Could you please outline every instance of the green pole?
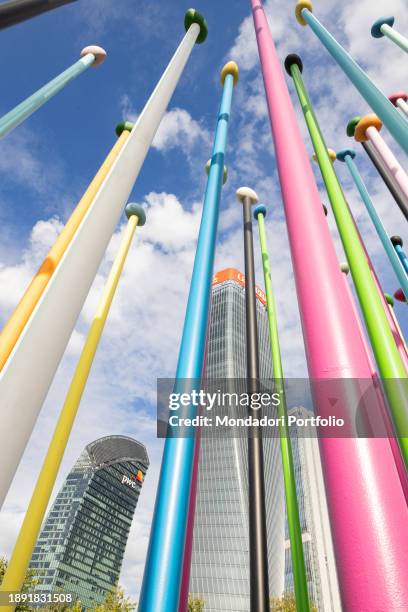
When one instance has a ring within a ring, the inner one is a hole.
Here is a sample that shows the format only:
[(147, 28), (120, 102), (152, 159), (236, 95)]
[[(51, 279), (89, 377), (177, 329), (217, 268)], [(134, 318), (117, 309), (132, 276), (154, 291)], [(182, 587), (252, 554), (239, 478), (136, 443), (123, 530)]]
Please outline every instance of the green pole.
[(396, 433), (398, 437), (406, 467), (408, 468), (408, 445), (407, 380), (406, 371), (393, 336), (353, 219), (339, 181), (328, 153), (327, 147), (301, 76), (302, 64), (301, 59), (293, 54), (286, 59), (286, 66), (293, 79), (321, 172), (331, 204), (339, 233), (347, 259), (377, 364), (387, 397)]
[(297, 612), (309, 612), (310, 608), (302, 539), (302, 534), (300, 520), (291, 442), (287, 419), (287, 412), (279, 338), (275, 303), (271, 279), (270, 267), (265, 228), (265, 221), (266, 209), (263, 205), (255, 207), (254, 216), (258, 221), (265, 287), (267, 299), (267, 308), (275, 386), (276, 390), (280, 395), (281, 400), (277, 408), (279, 420), (279, 430), (287, 514), (294, 582)]

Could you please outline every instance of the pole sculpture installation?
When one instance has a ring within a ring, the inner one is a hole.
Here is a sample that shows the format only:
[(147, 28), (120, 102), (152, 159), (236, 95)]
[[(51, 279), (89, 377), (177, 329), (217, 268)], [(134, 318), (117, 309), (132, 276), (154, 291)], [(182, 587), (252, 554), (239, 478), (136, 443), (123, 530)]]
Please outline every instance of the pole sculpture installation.
[(406, 121), (360, 67), (323, 26), (312, 13), (312, 0), (298, 0), (296, 7), (296, 17), (298, 22), (305, 27), (307, 23), (345, 73), (369, 105), (381, 119), (400, 146), (408, 153), (408, 125)]
[[(403, 246), (403, 242), (401, 237), (397, 236), (392, 236), (390, 240), (393, 245), (399, 259), (406, 273), (408, 274), (408, 259), (405, 253), (402, 248)], [(406, 298), (407, 299), (408, 299), (408, 295), (404, 290), (404, 294)]]
[[(408, 198), (399, 186), (395, 180), (393, 173), (385, 163), (371, 142), (367, 140), (360, 142), (374, 166), (386, 185), (405, 218), (408, 220)], [(356, 127), (360, 121), (361, 117), (357, 116), (351, 119), (348, 123), (346, 131), (349, 137), (354, 137)]]
[(337, 157), (339, 161), (345, 162), (355, 183), (384, 248), (387, 254), (389, 260), (405, 294), (408, 298), (408, 276), (402, 265), (398, 256), (377, 212), (365, 185), (354, 161), (356, 154), (352, 149), (345, 149), (338, 152)]
[[(3, 501), (52, 380), (117, 222), (137, 178), (154, 136), (195, 43), (205, 40), (207, 30), (205, 19), (191, 8), (187, 13), (185, 22), (187, 33), (139, 117), (126, 143), (98, 192), (57, 268), (54, 272), (0, 375), (0, 395), (2, 399), (2, 426), (0, 432), (0, 462), (2, 466), (0, 477), (0, 507)], [(21, 385), (22, 378), (25, 384)]]
[(47, 285), (52, 275), (60, 262), (76, 231), (84, 218), (98, 191), (107, 176), (125, 143), (134, 125), (129, 122), (125, 122), (117, 126), (118, 139), (90, 184), (88, 188), (71, 215), (56, 241), (48, 253), (14, 311), (1, 331), (0, 338), (0, 370), (2, 369)]
[[(191, 488), (195, 442), (194, 436), (188, 436), (175, 438), (168, 437), (165, 442), (161, 470), (139, 605), (138, 612), (150, 612), (155, 609), (164, 612), (173, 612), (179, 609), (180, 594), (183, 571), (183, 562), (191, 494)], [(220, 73), (223, 90), (203, 207), (202, 216), (187, 306), (176, 374), (176, 385), (184, 386), (190, 380), (193, 387), (200, 385), (204, 364), (205, 347), (211, 297), (213, 268), (221, 191), (224, 171), (224, 161), (233, 89), (238, 80), (238, 66), (233, 62), (228, 62)]]
[(371, 35), (375, 38), (381, 38), (385, 36), (397, 45), (403, 50), (408, 53), (408, 39), (400, 33), (393, 28), (395, 20), (396, 19), (392, 16), (388, 17), (383, 17), (376, 20), (373, 25), (371, 29)]
[(24, 21), (48, 11), (73, 2), (77, 0), (12, 0), (1, 3), (0, 7), (0, 29), (6, 28)]
[[(370, 379), (371, 373), (362, 338), (349, 296), (346, 291), (312, 171), (261, 1), (251, 0), (255, 29), (262, 69), (286, 217), (310, 378), (316, 380), (339, 378)], [(405, 534), (407, 509), (393, 455), (387, 439), (325, 438), (320, 439), (321, 454), (343, 605), (350, 612), (379, 607), (386, 609), (408, 606), (408, 591), (406, 569), (408, 560), (407, 541), (401, 542), (401, 533)], [(379, 542), (377, 524), (380, 508), (385, 542)], [(327, 401), (320, 396), (316, 404), (317, 414), (325, 412)], [(370, 484), (375, 488), (367, 495), (367, 472), (377, 475)], [(301, 193), (302, 206), (298, 205)]]
[(258, 222), (265, 288), (267, 299), (267, 308), (275, 389), (280, 395), (281, 400), (277, 407), (278, 418), (283, 420), (283, 425), (279, 420), (279, 430), (288, 524), (296, 601), (296, 607), (299, 612), (308, 612), (310, 608), (302, 539), (302, 531), (300, 522), (299, 509), (296, 488), (296, 480), (293, 460), (291, 440), (287, 420), (287, 410), (285, 394), (284, 377), (281, 357), (275, 300), (272, 285), (270, 263), (267, 243), (265, 223), (266, 210), (265, 206), (261, 205), (255, 208), (254, 215)]
[[(249, 509), (248, 513), (249, 525), (250, 592), (250, 612), (270, 612), (266, 517), (265, 494), (264, 454), (261, 428), (249, 428), (248, 435), (248, 493)], [(252, 221), (252, 206), (258, 202), (258, 196), (253, 190), (247, 187), (240, 187), (235, 194), (243, 209), (244, 247), (245, 271), (246, 337), (247, 391), (249, 396), (260, 392), (258, 331), (256, 305), (255, 272)], [(254, 410), (249, 406), (249, 415)]]
[[(137, 225), (143, 226), (147, 218), (142, 207), (136, 204), (128, 204), (125, 209), (128, 221), (117, 255), (110, 272), (94, 318), (90, 328), (56, 426), (21, 528), (2, 583), (0, 587), (0, 592), (21, 591), (33, 550), (35, 546), (41, 526), (76, 416), (92, 365), (103, 331), (116, 290)], [(12, 612), (16, 606), (9, 606), (8, 610)]]
[(19, 125), (60, 91), (70, 82), (91, 66), (95, 67), (103, 63), (107, 55), (105, 50), (98, 46), (92, 45), (84, 48), (81, 52), (79, 60), (63, 72), (7, 113), (0, 118), (0, 138), (4, 137)]
[(398, 384), (397, 379), (406, 380), (407, 373), (395, 342), (357, 230), (331, 160), (301, 75), (303, 67), (299, 56), (289, 55), (285, 63), (288, 73), (292, 76), (322, 175), (332, 206), (336, 222), (350, 269), (380, 374), (387, 395), (392, 417), (406, 466), (408, 467), (408, 415), (405, 409), (406, 403), (406, 389), (402, 383)]
[(392, 317), (395, 325), (398, 330), (400, 336), (405, 348), (406, 353), (408, 354), (408, 348), (402, 330), (400, 326), (397, 318), (394, 311), (394, 301), (393, 297), (389, 294), (385, 293), (384, 295), (388, 305), (389, 305), (389, 310)]
[(399, 108), (408, 118), (408, 103), (407, 105), (408, 95), (404, 92), (398, 92), (389, 96), (389, 99), (396, 108)]

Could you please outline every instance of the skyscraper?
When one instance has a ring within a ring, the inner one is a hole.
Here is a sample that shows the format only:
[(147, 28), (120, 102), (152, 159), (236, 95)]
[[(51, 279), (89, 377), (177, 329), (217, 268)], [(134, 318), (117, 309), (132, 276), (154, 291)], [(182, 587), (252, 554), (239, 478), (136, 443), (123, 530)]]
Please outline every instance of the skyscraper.
[[(190, 593), (205, 600), (205, 612), (249, 612), (249, 560), (247, 438), (241, 435), (236, 437), (203, 437), (201, 442), (190, 585)], [(245, 277), (234, 268), (220, 271), (214, 278), (206, 373), (207, 379), (246, 379)], [(284, 520), (285, 516), (279, 440), (275, 438), (264, 438), (266, 498), (270, 588), (271, 596), (280, 596), (284, 586)], [(257, 288), (257, 308), (261, 379), (273, 378), (265, 294)]]
[[(296, 484), (300, 514), (303, 544), (308, 584), (309, 595), (319, 612), (342, 612), (329, 519), (321, 465), (318, 440), (312, 427), (306, 432), (298, 433), (294, 426), (291, 430), (293, 456), (296, 476)], [(286, 527), (285, 556), (285, 591), (294, 592), (293, 573), (287, 524)], [(302, 407), (290, 409), (289, 414), (304, 418), (310, 417), (311, 413)]]
[(117, 584), (130, 528), (142, 486), (149, 464), (146, 448), (139, 442), (124, 436), (107, 436), (88, 444), (68, 475), (51, 508), (44, 523), (29, 566), (41, 576), (41, 583), (36, 590), (45, 593), (56, 593), (60, 591), (73, 594), (75, 600), (79, 599), (85, 609), (102, 602), (108, 592)]

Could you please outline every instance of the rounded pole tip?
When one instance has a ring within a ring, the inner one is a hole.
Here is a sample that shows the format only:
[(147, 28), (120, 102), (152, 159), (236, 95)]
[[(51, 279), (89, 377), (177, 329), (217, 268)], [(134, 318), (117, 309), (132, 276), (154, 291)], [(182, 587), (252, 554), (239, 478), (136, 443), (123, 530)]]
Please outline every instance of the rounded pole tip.
[(134, 203), (128, 203), (125, 208), (125, 213), (128, 219), (133, 216), (137, 216), (138, 218), (138, 225), (140, 226), (144, 226), (146, 222), (146, 213), (144, 209), (141, 205)]
[(120, 137), (123, 131), (126, 131), (131, 132), (135, 124), (129, 121), (124, 121), (122, 122), (121, 122), (116, 126), (115, 131), (118, 137)]
[(222, 85), (224, 86), (226, 76), (229, 74), (233, 76), (233, 82), (235, 87), (238, 82), (239, 78), (239, 69), (237, 64), (233, 61), (228, 61), (223, 67), (220, 74), (220, 80)]
[(390, 237), (390, 239), (394, 247), (397, 246), (403, 247), (403, 241), (401, 237), (397, 235), (395, 235)]
[(197, 23), (200, 28), (200, 32), (196, 40), (197, 44), (201, 44), (206, 40), (208, 33), (208, 27), (207, 23), (205, 19), (196, 9), (191, 8), (186, 11), (184, 22), (185, 30), (188, 31), (192, 24)]
[(397, 101), (400, 99), (404, 100), (402, 101), (407, 101), (408, 99), (408, 95), (404, 92), (400, 91), (402, 92), (397, 92), (393, 94), (391, 94), (388, 98), (394, 106), (397, 106)]
[(346, 148), (339, 151), (338, 150), (337, 156), (337, 160), (342, 161), (340, 162), (345, 162), (345, 158), (348, 156), (352, 158), (353, 160), (356, 156), (356, 152), (352, 149), (348, 148)]
[(311, 12), (313, 12), (313, 5), (311, 0), (298, 0), (297, 4), (295, 8), (295, 15), (297, 20), (300, 25), (304, 26), (308, 25), (304, 18), (302, 14), (303, 9), (307, 9)]
[(386, 293), (384, 295), (386, 301), (389, 305), (393, 307), (394, 305), (394, 300), (393, 298), (390, 294)]
[[(228, 169), (226, 165), (224, 165), (223, 176), (223, 184), (224, 186), (227, 181), (228, 177)], [(211, 159), (209, 159), (206, 164), (205, 166), (205, 170), (208, 177), (209, 173), (211, 165)]]
[(346, 130), (347, 136), (352, 137), (354, 137), (356, 127), (359, 122), (361, 118), (360, 116), (355, 116), (348, 122)]
[(376, 114), (371, 113), (361, 118), (355, 128), (354, 137), (357, 142), (364, 142), (368, 140), (368, 137), (366, 136), (366, 132), (369, 127), (375, 127), (379, 132), (382, 128), (382, 122)]
[(341, 272), (342, 272), (347, 275), (349, 272), (350, 271), (349, 266), (347, 262), (345, 262), (340, 265)]
[(382, 17), (376, 20), (372, 26), (371, 31), (371, 35), (375, 38), (380, 38), (384, 36), (384, 35), (381, 30), (382, 25), (386, 24), (390, 26), (391, 27), (394, 25), (395, 19), (392, 15), (387, 17)]
[[(328, 148), (327, 151), (329, 157), (332, 163), (336, 160), (336, 152), (332, 149)], [(316, 153), (313, 153), (312, 157), (313, 161), (317, 162), (318, 161)]]
[(401, 288), (399, 288), (394, 294), (394, 298), (399, 301), (404, 303), (407, 301), (403, 292)]
[(95, 67), (103, 63), (107, 57), (107, 53), (102, 47), (94, 45), (90, 45), (81, 50), (80, 57), (82, 58), (89, 54), (93, 54), (95, 58), (94, 62), (93, 62), (92, 66)]
[(254, 217), (257, 221), (259, 215), (263, 215), (264, 219), (266, 216), (266, 212), (267, 214), (266, 208), (265, 206), (261, 204), (262, 205), (258, 205), (254, 208), (253, 215), (254, 213)]
[(322, 204), (323, 211), (325, 216), (327, 217), (328, 215), (328, 210), (325, 204)]
[(244, 186), (244, 187), (239, 188), (236, 192), (236, 196), (239, 202), (243, 203), (246, 198), (248, 198), (251, 200), (251, 204), (257, 204), (258, 202), (258, 197), (256, 193), (253, 189)]
[(295, 64), (296, 65), (298, 66), (300, 72), (302, 73), (303, 71), (303, 64), (301, 59), (300, 56), (294, 53), (290, 53), (286, 58), (284, 62), (284, 65), (285, 69), (289, 76), (292, 76), (291, 70), (291, 66)]

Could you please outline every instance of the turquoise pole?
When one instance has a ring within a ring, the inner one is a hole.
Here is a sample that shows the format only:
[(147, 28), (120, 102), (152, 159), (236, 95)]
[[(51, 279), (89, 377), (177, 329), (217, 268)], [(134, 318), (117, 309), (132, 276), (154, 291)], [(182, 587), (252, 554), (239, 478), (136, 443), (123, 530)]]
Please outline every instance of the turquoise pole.
[[(402, 239), (398, 236), (392, 236), (391, 239), (390, 239), (394, 247), (400, 261), (404, 268), (408, 275), (408, 260), (407, 256), (402, 247), (403, 243)], [(407, 296), (405, 292), (404, 293), (404, 294), (407, 299)]]
[(312, 6), (310, 0), (298, 0), (298, 3), (296, 12), (298, 20), (302, 25), (308, 24), (310, 27), (366, 101), (388, 129), (394, 138), (408, 155), (408, 124), (406, 120), (371, 80), (361, 68), (319, 21), (305, 5)]
[(345, 162), (355, 183), (384, 248), (395, 273), (400, 283), (405, 296), (408, 297), (408, 279), (406, 271), (405, 271), (390, 239), (375, 208), (370, 196), (353, 159), (357, 153), (351, 149), (345, 149), (338, 152), (337, 157), (339, 161)]
[(395, 18), (392, 16), (389, 17), (382, 17), (376, 20), (372, 26), (371, 33), (374, 38), (380, 38), (384, 36), (388, 37), (389, 39), (397, 45), (404, 51), (408, 54), (408, 39), (399, 32), (393, 28)]
[(81, 58), (75, 63), (7, 113), (0, 118), (0, 138), (3, 138), (66, 86), (72, 80), (83, 72), (92, 65), (96, 66), (103, 62), (106, 56), (106, 52), (100, 47), (95, 46), (85, 47), (81, 53)]

